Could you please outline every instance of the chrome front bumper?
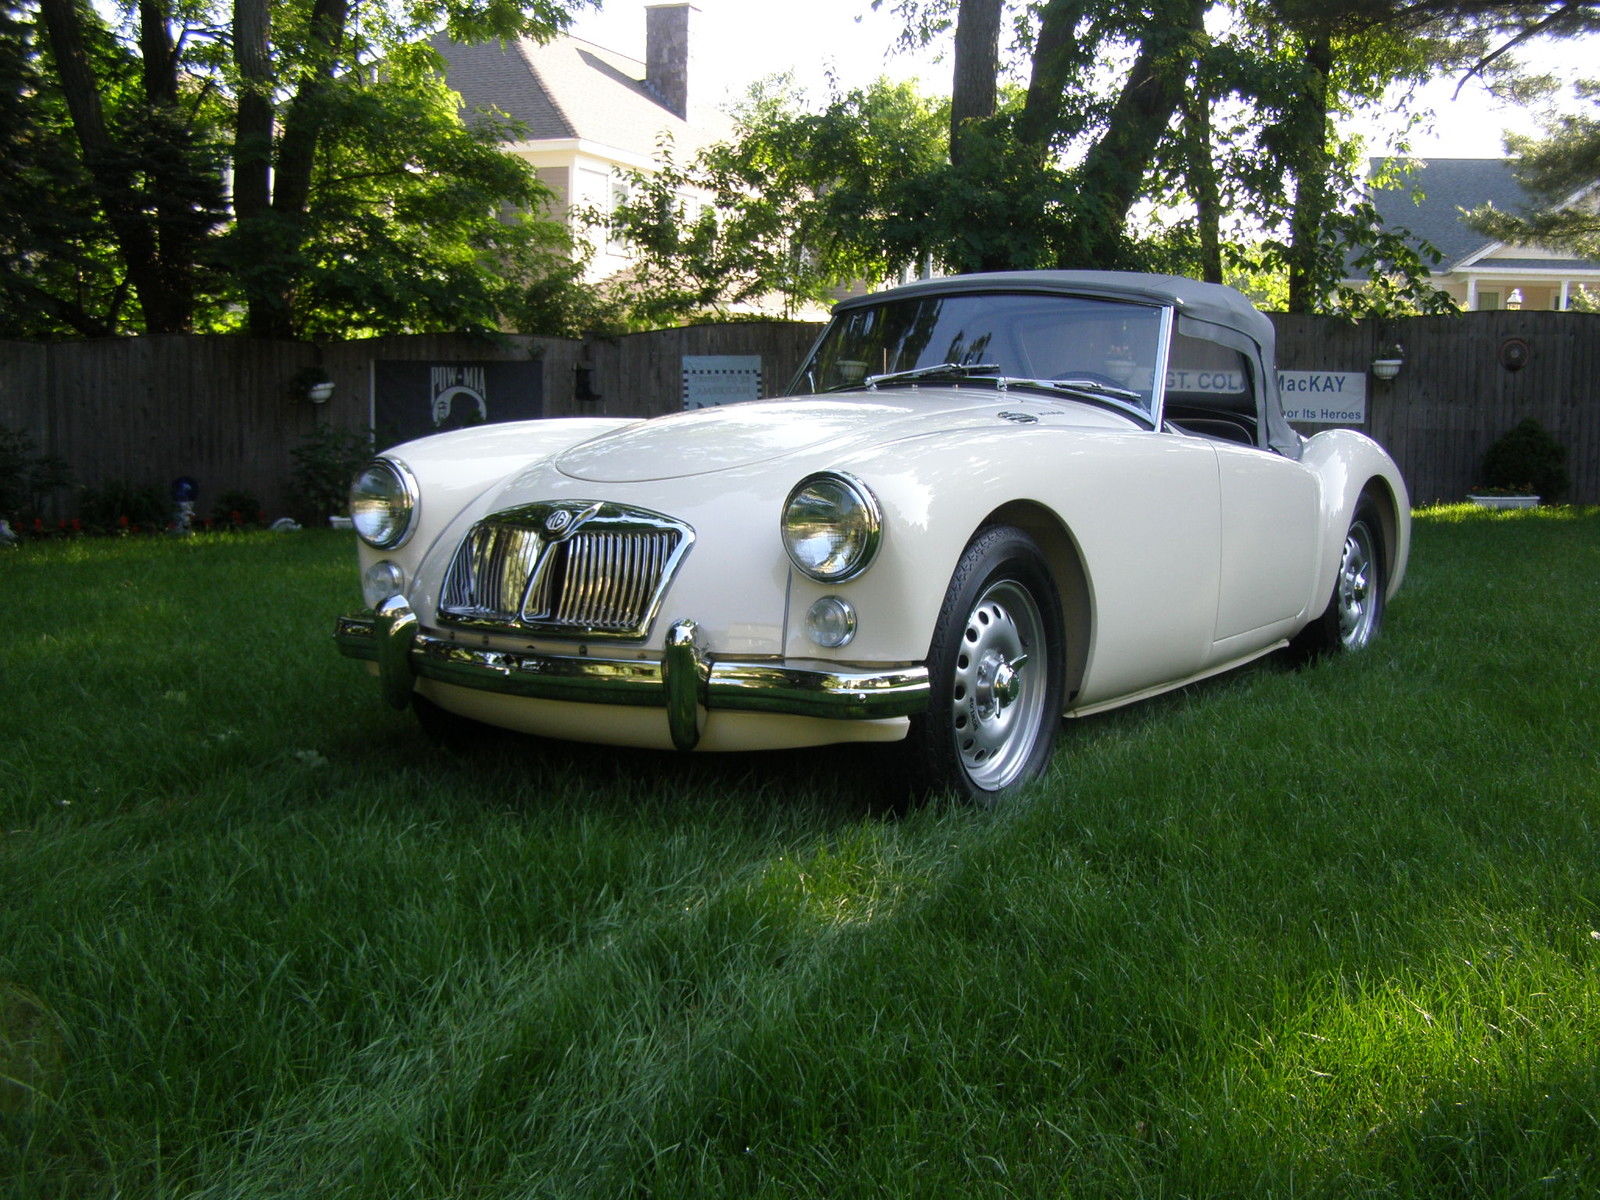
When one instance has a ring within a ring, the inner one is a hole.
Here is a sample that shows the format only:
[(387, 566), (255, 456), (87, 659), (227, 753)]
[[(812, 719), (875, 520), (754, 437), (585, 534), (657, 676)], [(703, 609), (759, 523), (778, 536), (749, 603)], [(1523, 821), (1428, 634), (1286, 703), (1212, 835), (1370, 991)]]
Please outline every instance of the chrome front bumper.
[(549, 700), (664, 708), (674, 746), (692, 750), (699, 740), (699, 709), (773, 713), (847, 720), (883, 719), (922, 713), (929, 703), (928, 671), (921, 664), (885, 670), (853, 670), (822, 662), (718, 660), (698, 646), (694, 621), (678, 620), (667, 633), (665, 652), (659, 661), (553, 655), (471, 647), (422, 632), (414, 613), (403, 597), (394, 597), (373, 613), (339, 618), (334, 636), (339, 650), (348, 657), (377, 662), (382, 693), (394, 707), (406, 707), (417, 677), (500, 694)]

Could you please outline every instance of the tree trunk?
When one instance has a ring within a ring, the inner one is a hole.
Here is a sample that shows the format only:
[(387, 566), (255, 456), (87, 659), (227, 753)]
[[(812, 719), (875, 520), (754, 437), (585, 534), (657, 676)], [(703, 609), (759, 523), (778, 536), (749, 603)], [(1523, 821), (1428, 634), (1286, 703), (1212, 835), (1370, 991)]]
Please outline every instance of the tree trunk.
[(156, 234), (146, 216), (144, 201), (129, 166), (130, 154), (113, 139), (101, 107), (98, 81), (86, 53), (82, 14), (74, 0), (38, 0), (63, 91), (84, 162), (116, 242), (126, 275), (137, 295), (147, 333), (184, 332), (191, 314), (183, 297), (172, 294), (161, 271)]
[(1112, 109), (1104, 136), (1090, 149), (1076, 174), (1079, 186), (1072, 238), (1059, 256), (1060, 267), (1111, 267), (1121, 265), (1127, 215), (1138, 198), (1157, 146), (1184, 99), (1199, 37), (1203, 36), (1206, 0), (1170, 0), (1158, 5), (1123, 88)]
[(1209, 97), (1197, 89), (1185, 101), (1185, 172), (1195, 205), (1202, 279), (1207, 282), (1223, 283), (1220, 228), (1222, 211), (1213, 152)]
[(1290, 223), (1289, 290), (1287, 310), (1292, 313), (1310, 313), (1316, 310), (1327, 281), (1318, 265), (1324, 253), (1323, 235), (1329, 204), (1330, 161), (1328, 148), (1329, 78), (1333, 63), (1330, 35), (1325, 30), (1308, 35), (1306, 49), (1305, 84), (1291, 142), (1294, 157), (1295, 197)]
[(968, 123), (992, 117), (995, 113), (999, 62), (999, 38), (1003, 0), (960, 0), (954, 43), (954, 61), (950, 126), (950, 157), (953, 165), (960, 166), (965, 158)]
[(1035, 42), (1029, 85), (1017, 131), (1018, 141), (1035, 162), (1043, 163), (1047, 159), (1051, 141), (1059, 131), (1066, 83), (1081, 57), (1072, 52), (1077, 49), (1076, 30), (1086, 11), (1086, 0), (1048, 0), (1041, 12), (1040, 26)]
[(270, 211), (262, 211), (258, 225), (269, 224), (261, 241), (269, 257), (264, 270), (252, 273), (248, 319), (250, 332), (257, 337), (288, 337), (295, 333), (294, 293), (301, 271), (299, 256), (305, 240), (305, 226), (317, 151), (326, 122), (322, 102), (333, 85), (349, 11), (349, 0), (315, 0), (311, 15), (308, 66), (284, 114), (273, 179)]

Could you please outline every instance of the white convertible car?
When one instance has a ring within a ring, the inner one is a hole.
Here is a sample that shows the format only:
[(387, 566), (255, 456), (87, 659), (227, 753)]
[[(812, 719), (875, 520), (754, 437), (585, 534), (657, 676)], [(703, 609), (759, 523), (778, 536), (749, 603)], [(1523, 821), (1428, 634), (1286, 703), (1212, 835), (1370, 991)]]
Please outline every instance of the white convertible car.
[(740, 751), (864, 741), (898, 743), (911, 784), (992, 802), (1044, 769), (1062, 718), (1106, 710), (1240, 665), (1291, 643), (1307, 650), (1359, 650), (1373, 639), (1405, 570), (1410, 536), (1408, 494), (1393, 460), (1371, 439), (1341, 428), (1302, 438), (1283, 419), (1274, 369), (1272, 324), (1234, 290), (1178, 278), (1097, 272), (1030, 272), (966, 276), (920, 283), (841, 303), (786, 397), (642, 420), (557, 419), (481, 426), (397, 445), (365, 468), (351, 492), (367, 610), (338, 622), (338, 648), (370, 663), (392, 705), (415, 707), (425, 724), (474, 721), (556, 738), (686, 750)]

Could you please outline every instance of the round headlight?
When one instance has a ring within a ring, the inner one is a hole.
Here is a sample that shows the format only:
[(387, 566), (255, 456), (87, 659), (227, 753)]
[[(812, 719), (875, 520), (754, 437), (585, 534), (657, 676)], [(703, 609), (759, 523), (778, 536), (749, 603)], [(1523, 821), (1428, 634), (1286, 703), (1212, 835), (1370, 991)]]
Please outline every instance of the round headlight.
[(857, 576), (870, 565), (882, 537), (881, 512), (875, 497), (861, 482), (841, 473), (823, 472), (804, 478), (790, 493), (782, 513), (782, 536), (786, 552), (796, 567), (810, 578), (824, 582), (840, 582)]
[(381, 549), (393, 549), (403, 544), (411, 533), (418, 503), (418, 494), (414, 479), (404, 466), (391, 460), (379, 458), (370, 463), (357, 475), (350, 492), (350, 510), (355, 531), (368, 545)]

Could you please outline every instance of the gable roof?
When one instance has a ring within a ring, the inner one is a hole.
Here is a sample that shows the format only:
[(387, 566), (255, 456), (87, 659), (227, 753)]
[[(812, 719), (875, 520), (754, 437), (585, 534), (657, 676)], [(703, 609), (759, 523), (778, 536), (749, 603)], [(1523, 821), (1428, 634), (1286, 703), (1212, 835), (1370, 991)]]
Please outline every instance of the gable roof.
[(689, 121), (670, 111), (645, 81), (646, 67), (642, 61), (577, 38), (562, 36), (543, 43), (524, 38), (508, 43), (464, 44), (436, 35), (429, 43), (445, 60), (447, 83), (460, 94), (467, 111), (498, 111), (526, 128), (518, 143), (576, 138), (649, 159), (663, 138), (670, 137), (681, 160), (726, 131), (719, 115), (691, 108)]
[[(1372, 191), (1371, 197), (1385, 228), (1411, 233), (1413, 241), (1427, 241), (1444, 256), (1435, 271), (1447, 271), (1457, 264), (1496, 245), (1496, 241), (1464, 224), (1463, 213), (1489, 203), (1503, 212), (1519, 213), (1529, 205), (1529, 197), (1514, 175), (1510, 159), (1370, 159), (1369, 178), (1388, 163), (1401, 166), (1401, 186)], [(1413, 198), (1420, 191), (1422, 199)]]

